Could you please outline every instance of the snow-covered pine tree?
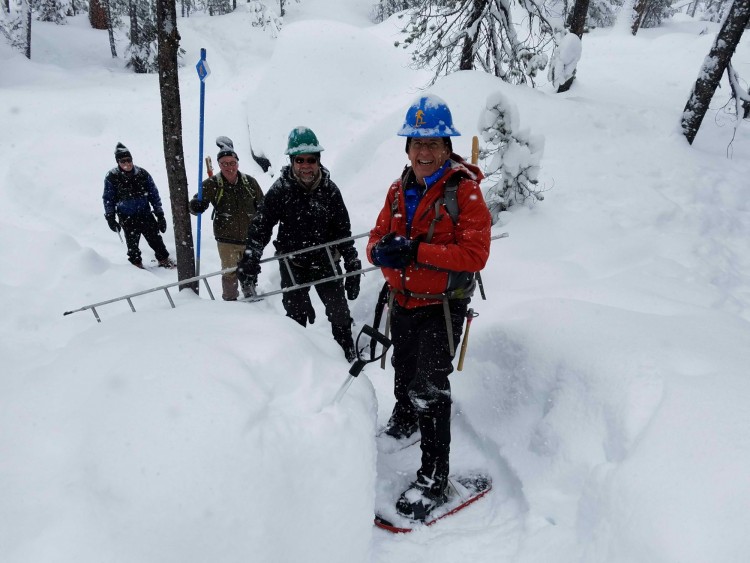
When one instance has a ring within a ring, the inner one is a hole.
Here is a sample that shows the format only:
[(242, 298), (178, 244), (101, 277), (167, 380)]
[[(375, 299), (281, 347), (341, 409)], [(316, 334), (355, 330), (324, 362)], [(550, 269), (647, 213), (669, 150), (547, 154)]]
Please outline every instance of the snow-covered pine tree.
[(723, 19), (727, 9), (732, 4), (733, 0), (706, 0), (704, 11), (701, 19), (714, 22), (721, 22)]
[(372, 16), (374, 21), (379, 22), (383, 22), (395, 13), (409, 9), (414, 5), (414, 0), (380, 0), (374, 7)]
[(590, 0), (587, 19), (589, 27), (610, 27), (614, 25), (617, 15), (623, 4), (623, 0)]
[(27, 22), (30, 11), (30, 7), (25, 0), (14, 0), (10, 2), (8, 11), (0, 10), (0, 36), (13, 48), (26, 53), (28, 40), (27, 35)]
[(227, 14), (232, 12), (233, 9), (231, 0), (207, 0), (207, 8), (210, 16)]
[(531, 135), (528, 130), (520, 129), (518, 111), (514, 103), (499, 91), (488, 96), (485, 108), (479, 117), (479, 128), (482, 140), (487, 144), (480, 152), (480, 159), (483, 163), (486, 177), (482, 184), (491, 186), (485, 191), (485, 199), (492, 216), (493, 225), (497, 222), (499, 214), (515, 204), (543, 200), (542, 190), (538, 186), (538, 178), (541, 158), (544, 150), (544, 137), (537, 135)]
[(154, 72), (158, 69), (157, 54), (158, 49), (157, 44), (158, 37), (156, 23), (155, 4), (152, 4), (152, 0), (130, 0), (129, 12), (130, 18), (130, 30), (128, 34), (130, 42), (125, 54), (129, 57), (128, 67), (133, 69), (137, 73), (145, 73)]
[(282, 22), (281, 18), (268, 8), (264, 2), (260, 0), (248, 0), (247, 11), (253, 16), (252, 23), (252, 27), (260, 27), (270, 33), (273, 38), (277, 38), (282, 26)]
[(675, 14), (677, 10), (672, 7), (674, 0), (635, 0), (633, 7), (632, 25), (631, 28), (632, 34), (636, 35), (637, 31), (642, 27), (646, 28), (659, 26), (663, 20), (670, 17)]
[(67, 8), (62, 0), (32, 0), (32, 7), (37, 11), (37, 20), (47, 22), (55, 23), (59, 25), (62, 25), (66, 23), (66, 12)]
[(64, 8), (65, 14), (68, 16), (75, 16), (79, 14), (87, 11), (88, 5), (85, 0), (62, 0)]
[(513, 84), (532, 83), (536, 73), (546, 67), (553, 40), (553, 27), (543, 0), (518, 0), (518, 5), (525, 13), (521, 21), (514, 21), (512, 14), (516, 0), (415, 0), (408, 22), (402, 31), (407, 35), (403, 43), (404, 48), (413, 46), (412, 59), (416, 66), (434, 71), (433, 83), (440, 75), (446, 75), (458, 70), (480, 69)]

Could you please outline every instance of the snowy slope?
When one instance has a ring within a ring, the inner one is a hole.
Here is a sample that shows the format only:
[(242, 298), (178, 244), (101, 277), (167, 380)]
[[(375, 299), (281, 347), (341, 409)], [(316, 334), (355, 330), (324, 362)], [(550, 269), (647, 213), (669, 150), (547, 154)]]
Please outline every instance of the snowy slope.
[[(541, 172), (545, 201), (507, 214), (483, 276), (489, 300), (472, 302), (476, 311), (466, 368), (452, 376), (455, 407), (452, 465), (455, 471), (486, 470), (496, 482), (491, 495), (456, 517), (404, 538), (373, 529), (370, 518), (378, 487), (378, 455), (373, 436), (392, 406), (392, 369), (367, 368), (338, 406), (329, 404), (348, 369), (316, 299), (319, 321), (304, 330), (284, 317), (279, 297), (254, 304), (224, 303), (181, 293), (173, 311), (162, 293), (137, 298), (135, 316), (125, 303), (103, 307), (101, 325), (87, 312), (62, 317), (62, 311), (173, 281), (174, 271), (138, 271), (127, 263), (124, 247), (103, 221), (100, 189), (119, 140), (154, 177), (166, 204), (168, 193), (163, 160), (157, 76), (135, 76), (110, 56), (106, 33), (89, 30), (83, 17), (64, 27), (35, 23), (32, 62), (0, 45), (0, 193), (4, 205), (0, 220), (0, 359), (0, 560), (11, 562), (385, 561), (393, 562), (740, 562), (748, 558), (750, 419), (744, 400), (750, 393), (750, 276), (748, 197), (750, 133), (745, 122), (734, 136), (719, 92), (692, 148), (677, 131), (678, 118), (717, 26), (678, 16), (659, 30), (642, 30), (635, 39), (614, 29), (586, 35), (576, 84), (568, 94), (510, 86), (479, 72), (462, 72), (440, 80), (431, 90), (448, 101), (462, 135), (453, 146), (466, 156), (487, 95), (500, 90), (518, 106), (522, 126), (546, 138)], [(408, 54), (392, 46), (398, 22), (369, 23), (369, 0), (306, 0), (290, 4), (285, 26), (276, 40), (251, 25), (248, 13), (179, 20), (185, 63), (181, 78), (185, 148), (191, 192), (197, 191), (199, 84), (193, 68), (204, 46), (212, 72), (207, 83), (205, 152), (215, 156), (214, 137), (224, 134), (234, 139), (242, 170), (254, 174), (265, 189), (274, 181), (250, 159), (250, 144), (280, 168), (288, 130), (301, 123), (314, 128), (326, 150), (323, 156), (349, 207), (355, 234), (370, 229), (390, 183), (406, 162), (402, 139), (394, 136), (408, 104), (430, 77), (408, 67)], [(381, 276), (368, 274), (352, 310), (358, 326), (370, 321)], [(203, 222), (202, 272), (220, 269), (208, 221)], [(748, 76), (750, 47), (746, 37), (733, 61)], [(407, 478), (418, 466), (417, 447), (399, 457)], [(276, 289), (279, 275), (266, 267), (260, 289)], [(174, 249), (171, 226), (164, 240)]]

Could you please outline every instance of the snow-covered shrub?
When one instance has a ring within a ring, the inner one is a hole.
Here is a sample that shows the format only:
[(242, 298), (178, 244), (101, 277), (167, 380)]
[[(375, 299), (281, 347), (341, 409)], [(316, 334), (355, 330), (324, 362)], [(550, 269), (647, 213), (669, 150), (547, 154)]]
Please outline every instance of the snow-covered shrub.
[(276, 15), (276, 13), (268, 8), (265, 3), (260, 0), (249, 0), (247, 7), (247, 11), (251, 14), (252, 27), (260, 27), (265, 30), (268, 30), (273, 38), (277, 38), (282, 26), (282, 19)]
[(485, 193), (486, 202), (492, 216), (493, 224), (497, 222), (499, 213), (518, 203), (540, 201), (544, 199), (538, 186), (540, 163), (544, 148), (544, 137), (530, 134), (528, 130), (520, 129), (518, 111), (515, 105), (499, 91), (487, 97), (486, 106), (479, 119), (479, 130), (486, 147), (480, 151), (479, 157), (483, 164), (486, 177), (483, 183), (490, 186)]
[(566, 30), (561, 30), (556, 33), (555, 41), (556, 45), (551, 58), (548, 73), (548, 78), (553, 85), (555, 89), (566, 82), (575, 75), (577, 64), (581, 57), (582, 47), (581, 40), (577, 35)]

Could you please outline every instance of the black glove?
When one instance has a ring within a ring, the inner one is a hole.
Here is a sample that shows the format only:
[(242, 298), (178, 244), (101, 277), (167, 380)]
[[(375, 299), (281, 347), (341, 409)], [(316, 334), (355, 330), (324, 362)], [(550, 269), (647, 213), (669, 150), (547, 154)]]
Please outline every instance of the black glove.
[[(355, 300), (359, 294), (360, 290), (360, 282), (361, 274), (346, 277), (344, 281), (345, 292), (348, 300)], [(360, 260), (356, 258), (345, 262), (344, 264), (346, 272), (351, 272), (361, 270), (362, 268)]]
[(261, 270), (259, 262), (247, 250), (244, 255), (238, 263), (236, 273), (241, 286), (246, 286), (255, 285), (259, 274)]
[(110, 229), (114, 232), (119, 232), (121, 229), (121, 225), (117, 222), (116, 218), (115, 213), (108, 213), (104, 215)]
[(198, 200), (197, 194), (189, 203), (189, 209), (190, 213), (194, 215), (198, 215), (204, 212), (208, 209), (209, 205), (209, 201), (205, 200)]
[(163, 212), (155, 212), (157, 223), (159, 230), (161, 233), (165, 233), (167, 229), (167, 223)]
[(360, 279), (361, 275), (359, 274), (345, 278), (344, 284), (346, 295), (348, 300), (355, 300), (359, 294), (360, 290)]
[(411, 240), (392, 232), (384, 236), (376, 245), (371, 252), (371, 256), (375, 265), (385, 267), (396, 269), (404, 268), (416, 259), (418, 251), (419, 242), (415, 240)]

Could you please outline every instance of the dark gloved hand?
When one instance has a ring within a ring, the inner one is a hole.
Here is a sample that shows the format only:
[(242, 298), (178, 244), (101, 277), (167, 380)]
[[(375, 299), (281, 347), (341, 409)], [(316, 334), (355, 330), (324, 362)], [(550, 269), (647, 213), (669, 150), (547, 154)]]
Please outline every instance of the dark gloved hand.
[(237, 265), (237, 276), (241, 286), (248, 286), (255, 285), (259, 274), (261, 270), (259, 263), (247, 250)]
[[(345, 277), (344, 284), (346, 295), (348, 300), (355, 300), (359, 294), (360, 290), (360, 282), (361, 274)], [(362, 269), (361, 261), (357, 258), (346, 261), (344, 265), (346, 272), (354, 272)]]
[(348, 300), (355, 300), (359, 294), (360, 290), (360, 279), (361, 275), (358, 274), (345, 278), (344, 284), (346, 295)]
[(373, 249), (371, 253), (374, 265), (397, 269), (404, 268), (416, 259), (418, 250), (419, 242), (415, 240), (411, 240), (394, 233), (389, 233), (380, 240)]
[(167, 223), (163, 212), (155, 212), (157, 223), (159, 230), (161, 233), (165, 233), (167, 229)]
[(209, 206), (209, 202), (206, 200), (199, 200), (197, 196), (196, 196), (190, 200), (189, 205), (189, 209), (190, 213), (194, 215), (198, 215), (206, 211)]
[(121, 229), (121, 225), (117, 222), (116, 218), (115, 213), (108, 213), (104, 215), (110, 229), (114, 232), (119, 232)]

